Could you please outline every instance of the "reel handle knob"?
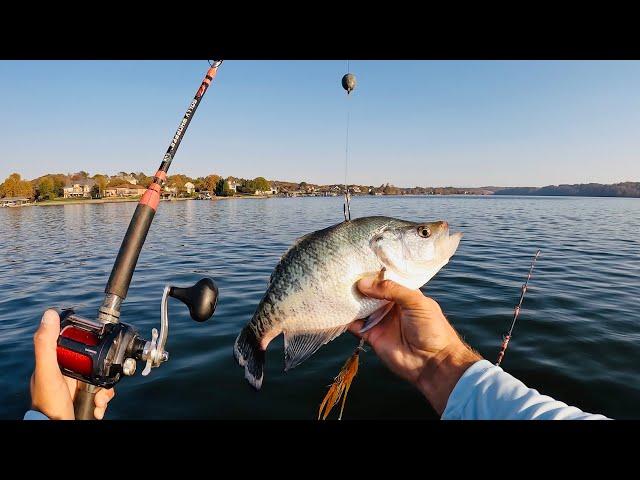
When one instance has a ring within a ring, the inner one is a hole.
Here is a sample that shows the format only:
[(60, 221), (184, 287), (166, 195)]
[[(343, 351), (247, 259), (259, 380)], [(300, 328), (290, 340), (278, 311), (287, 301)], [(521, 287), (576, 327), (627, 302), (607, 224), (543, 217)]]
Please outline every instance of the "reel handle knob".
[(188, 288), (170, 287), (169, 296), (178, 299), (188, 306), (191, 318), (198, 322), (203, 322), (209, 319), (214, 314), (218, 299), (218, 289), (212, 278), (203, 278), (194, 285)]

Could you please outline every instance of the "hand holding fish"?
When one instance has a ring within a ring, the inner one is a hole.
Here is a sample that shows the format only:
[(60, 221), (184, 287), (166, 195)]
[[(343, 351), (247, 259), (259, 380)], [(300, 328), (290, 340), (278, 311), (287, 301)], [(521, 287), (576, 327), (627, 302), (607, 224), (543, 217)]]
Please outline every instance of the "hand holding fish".
[(444, 315), (438, 303), (422, 294), (420, 290), (408, 288), (391, 280), (382, 280), (380, 276), (363, 278), (357, 285), (360, 292), (370, 298), (387, 300), (396, 303), (382, 321), (366, 332), (359, 333), (363, 325), (363, 320), (355, 321), (349, 326), (349, 330), (369, 343), (382, 362), (394, 373), (416, 386), (425, 396), (440, 416), (444, 412), (448, 399), (456, 384), (465, 371), (482, 357), (471, 349), (459, 336)]

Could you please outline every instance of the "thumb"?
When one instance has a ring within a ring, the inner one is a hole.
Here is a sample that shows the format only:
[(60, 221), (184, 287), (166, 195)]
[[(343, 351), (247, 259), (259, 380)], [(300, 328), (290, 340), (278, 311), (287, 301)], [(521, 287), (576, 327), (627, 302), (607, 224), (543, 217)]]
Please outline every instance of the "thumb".
[(391, 280), (383, 280), (377, 277), (366, 277), (361, 279), (357, 284), (359, 291), (364, 295), (373, 298), (386, 300), (394, 302), (402, 307), (409, 308), (417, 305), (424, 297), (422, 293), (418, 290), (413, 290)]
[(60, 319), (58, 314), (55, 310), (49, 309), (43, 315), (40, 326), (34, 335), (34, 346), (36, 369), (36, 373), (44, 375), (52, 373), (60, 373), (56, 353), (57, 341), (60, 331)]

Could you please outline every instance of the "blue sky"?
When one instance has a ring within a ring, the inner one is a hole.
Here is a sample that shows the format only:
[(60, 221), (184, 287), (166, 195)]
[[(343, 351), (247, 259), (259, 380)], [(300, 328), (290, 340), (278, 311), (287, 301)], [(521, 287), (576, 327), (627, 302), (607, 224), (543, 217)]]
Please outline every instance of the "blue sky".
[[(346, 61), (231, 61), (225, 61), (199, 109), (172, 166), (172, 172), (198, 176), (210, 173), (318, 183), (338, 183), (344, 179), (344, 148), (347, 101), (351, 103), (349, 182), (376, 185), (388, 182), (400, 186), (542, 185), (564, 183), (640, 181), (640, 62), (523, 61), (351, 61), (351, 70), (358, 77), (358, 88), (348, 101), (340, 85)], [(29, 179), (50, 172), (116, 173), (120, 170), (154, 172), (208, 65), (203, 61), (0, 61), (0, 126), (2, 145), (0, 156), (0, 181), (15, 170)]]

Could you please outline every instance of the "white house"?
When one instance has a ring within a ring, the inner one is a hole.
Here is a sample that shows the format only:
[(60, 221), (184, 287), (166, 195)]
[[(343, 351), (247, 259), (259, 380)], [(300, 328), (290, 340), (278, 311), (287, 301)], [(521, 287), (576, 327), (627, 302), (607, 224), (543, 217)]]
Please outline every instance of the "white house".
[(74, 181), (67, 183), (63, 188), (63, 198), (76, 198), (81, 197), (87, 198), (91, 196), (91, 189), (95, 183), (95, 181), (90, 179)]
[(239, 185), (235, 180), (233, 177), (228, 177), (226, 180), (228, 186), (231, 191), (237, 192), (237, 188)]
[(185, 189), (188, 195), (192, 194), (195, 190), (195, 185), (191, 182), (186, 182), (184, 186)]
[(270, 185), (270, 188), (266, 190), (256, 190), (254, 194), (255, 195), (275, 195), (279, 193), (278, 187), (274, 185)]
[(178, 192), (176, 187), (172, 186), (172, 188), (166, 185), (163, 187), (163, 191), (161, 194), (162, 197), (168, 197), (166, 198), (178, 196), (177, 195)]
[(139, 196), (143, 194), (146, 189), (144, 186), (131, 184), (127, 182), (123, 182), (120, 184), (115, 186), (107, 187), (104, 192), (105, 197), (126, 197)]

